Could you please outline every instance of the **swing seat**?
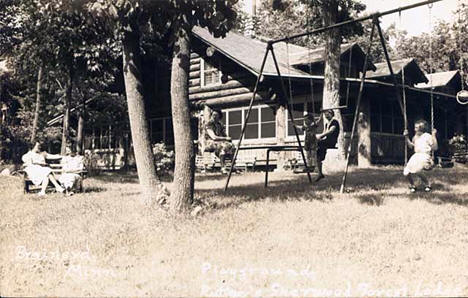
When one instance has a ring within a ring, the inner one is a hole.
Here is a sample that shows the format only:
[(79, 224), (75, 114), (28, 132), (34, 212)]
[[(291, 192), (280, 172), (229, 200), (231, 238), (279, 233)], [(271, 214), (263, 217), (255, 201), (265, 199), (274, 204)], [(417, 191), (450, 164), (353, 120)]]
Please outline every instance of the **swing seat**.
[(457, 100), (460, 104), (468, 104), (468, 90), (462, 90), (458, 92), (456, 96)]

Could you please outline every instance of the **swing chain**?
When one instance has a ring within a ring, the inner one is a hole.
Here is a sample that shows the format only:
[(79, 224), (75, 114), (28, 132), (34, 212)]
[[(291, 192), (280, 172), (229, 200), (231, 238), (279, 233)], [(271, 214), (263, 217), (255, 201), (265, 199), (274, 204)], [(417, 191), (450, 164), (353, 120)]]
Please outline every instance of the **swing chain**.
[(434, 89), (433, 84), (433, 44), (432, 35), (433, 31), (432, 26), (432, 10), (433, 4), (431, 3), (432, 4), (428, 4), (429, 10), (429, 26), (431, 31), (429, 35), (429, 63), (430, 63), (429, 67), (429, 71), (431, 75), (430, 78), (430, 84), (431, 90), (430, 94), (431, 114), (431, 131), (435, 130), (434, 129), (434, 98), (433, 93)]
[[(407, 122), (407, 105), (405, 79), (405, 68), (403, 65), (402, 72), (402, 88), (403, 110), (404, 116), (403, 114), (404, 127), (404, 131), (407, 131), (408, 127)], [(408, 146), (405, 144), (404, 153), (405, 163), (405, 167), (408, 161)], [(400, 10), (399, 12), (399, 23), (400, 29), (402, 26), (402, 15)]]
[(459, 62), (460, 66), (460, 76), (461, 90), (457, 93), (456, 98), (458, 103), (464, 105), (468, 104), (468, 92), (465, 88), (465, 73), (463, 69), (465, 60), (464, 57), (462, 37), (462, 29), (461, 25), (462, 21), (462, 13), (461, 9), (460, 0), (458, 0), (458, 9), (459, 7), (458, 16), (458, 43), (457, 48), (458, 46), (458, 52), (460, 56)]
[(288, 77), (288, 85), (289, 97), (291, 98), (292, 104), (291, 109), (292, 107), (292, 111), (294, 114), (294, 100), (292, 92), (291, 75), (290, 59), (289, 54), (289, 36), (287, 36), (286, 43), (286, 51), (287, 59)]

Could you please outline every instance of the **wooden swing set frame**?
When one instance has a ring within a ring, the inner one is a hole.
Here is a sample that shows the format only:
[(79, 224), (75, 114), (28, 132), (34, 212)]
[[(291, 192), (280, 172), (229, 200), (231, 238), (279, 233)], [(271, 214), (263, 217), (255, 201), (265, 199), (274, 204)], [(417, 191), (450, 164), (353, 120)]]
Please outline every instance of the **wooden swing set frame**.
[[(372, 27), (370, 37), (370, 42), (366, 53), (355, 111), (354, 114), (351, 136), (351, 140), (353, 140), (356, 128), (357, 122), (365, 81), (369, 54), (372, 47), (372, 43), (375, 31), (377, 29), (388, 68), (393, 81), (393, 84), (399, 106), (404, 117), (404, 126), (407, 130), (407, 119), (405, 106), (403, 104), (400, 92), (405, 90), (406, 86), (399, 84), (391, 64), (385, 40), (380, 25), (380, 17), (425, 5), (430, 5), (443, 0), (428, 0), (421, 2), (406, 6), (393, 9), (383, 12), (377, 12), (367, 16), (338, 23), (303, 33), (275, 40), (269, 41), (264, 55), (254, 88), (240, 136), (231, 164), (224, 190), (227, 191), (238, 154), (243, 140), (253, 104), (257, 94), (259, 85), (262, 80), (264, 70), (268, 56), (271, 53), (279, 81), (280, 81), (282, 94), (285, 101), (281, 100), (280, 104), (286, 104), (290, 119), (294, 124), (294, 117), (290, 105), (292, 101), (292, 94), (287, 94), (284, 79), (281, 74), (274, 50), (274, 44), (281, 42), (289, 42), (294, 39), (307, 36), (321, 33), (355, 23), (368, 20), (372, 20)], [(350, 159), (349, 159), (352, 141), (350, 141), (346, 150), (346, 166), (339, 192), (343, 193), (345, 188)], [(301, 153), (304, 164), (307, 169), (307, 163), (302, 144), (300, 140), (297, 128), (293, 125), (295, 136), (298, 144), (297, 148)], [(312, 183), (310, 172), (306, 170), (309, 182)]]

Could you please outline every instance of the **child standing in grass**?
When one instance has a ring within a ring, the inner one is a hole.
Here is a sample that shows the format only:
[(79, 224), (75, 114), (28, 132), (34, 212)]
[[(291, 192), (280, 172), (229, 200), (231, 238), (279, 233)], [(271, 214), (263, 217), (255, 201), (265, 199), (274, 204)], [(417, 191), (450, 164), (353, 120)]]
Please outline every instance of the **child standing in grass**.
[(412, 142), (409, 138), (407, 129), (404, 132), (406, 142), (410, 148), (414, 148), (414, 154), (412, 155), (404, 169), (404, 175), (407, 177), (410, 184), (410, 190), (413, 194), (416, 190), (414, 183), (413, 175), (417, 175), (425, 185), (424, 191), (431, 192), (431, 185), (427, 177), (423, 174), (423, 170), (429, 170), (433, 168), (432, 152), (438, 149), (438, 144), (436, 136), (437, 131), (435, 129), (432, 131), (432, 135), (428, 133), (429, 126), (426, 120), (417, 120), (414, 128), (415, 132)]
[(304, 149), (306, 152), (307, 168), (304, 170), (312, 172), (316, 166), (317, 162), (317, 140), (316, 136), (317, 126), (313, 114), (309, 113), (304, 116), (303, 126), (295, 126), (304, 131), (305, 135)]

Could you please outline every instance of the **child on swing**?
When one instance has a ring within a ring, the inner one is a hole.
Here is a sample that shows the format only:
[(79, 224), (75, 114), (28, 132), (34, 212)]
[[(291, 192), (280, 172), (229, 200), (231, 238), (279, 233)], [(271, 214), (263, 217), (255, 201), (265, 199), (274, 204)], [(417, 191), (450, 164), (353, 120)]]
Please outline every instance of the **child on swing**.
[(309, 113), (304, 116), (303, 125), (301, 126), (295, 126), (299, 129), (305, 132), (305, 136), (304, 149), (306, 152), (306, 156), (307, 166), (304, 171), (313, 172), (316, 166), (317, 162), (316, 163), (317, 157), (317, 139), (316, 137), (317, 125), (314, 118), (314, 114)]
[(433, 168), (432, 152), (438, 149), (438, 144), (436, 136), (437, 131), (433, 128), (432, 135), (428, 133), (429, 129), (428, 121), (422, 120), (417, 120), (414, 127), (415, 134), (411, 142), (409, 138), (407, 129), (404, 132), (406, 142), (410, 148), (414, 148), (414, 154), (412, 155), (404, 169), (403, 175), (407, 177), (410, 184), (410, 192), (413, 193), (417, 190), (414, 184), (413, 175), (417, 175), (425, 186), (424, 191), (429, 192), (432, 190), (431, 185), (427, 177), (423, 174), (423, 170), (429, 170)]

